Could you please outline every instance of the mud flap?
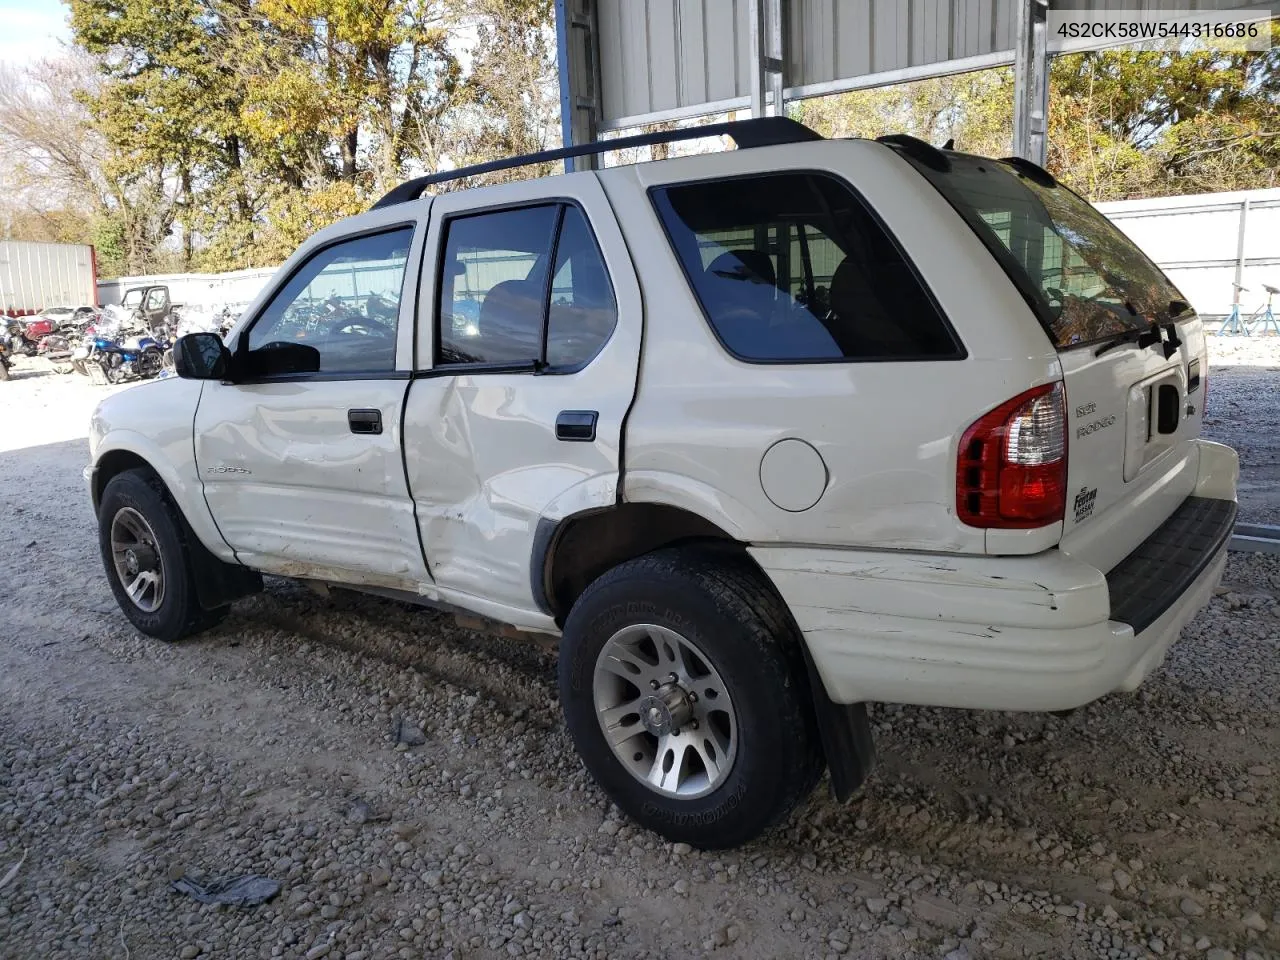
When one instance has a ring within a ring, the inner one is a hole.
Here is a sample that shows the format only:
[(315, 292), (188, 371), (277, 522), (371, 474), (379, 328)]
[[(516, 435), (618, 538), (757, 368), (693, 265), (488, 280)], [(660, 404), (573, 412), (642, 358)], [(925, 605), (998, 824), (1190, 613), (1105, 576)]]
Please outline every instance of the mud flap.
[(261, 574), (241, 565), (228, 563), (219, 559), (208, 550), (194, 533), (184, 517), (178, 511), (200, 607), (204, 610), (211, 611), (224, 607), (242, 597), (261, 592), (264, 586)]
[(820, 737), (828, 768), (833, 796), (839, 802), (846, 802), (869, 776), (876, 764), (877, 758), (873, 736), (864, 703), (840, 704), (831, 700), (806, 646), (802, 645)]

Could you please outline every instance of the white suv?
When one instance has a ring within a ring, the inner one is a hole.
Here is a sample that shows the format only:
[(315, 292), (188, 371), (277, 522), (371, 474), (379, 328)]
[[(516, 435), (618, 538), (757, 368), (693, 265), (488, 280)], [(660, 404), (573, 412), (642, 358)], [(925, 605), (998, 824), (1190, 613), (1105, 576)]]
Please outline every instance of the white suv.
[(1166, 276), (1088, 204), (1035, 165), (942, 151), (908, 137), (827, 141), (785, 118), (712, 127), (740, 149), (426, 196), (424, 186), (470, 170), (413, 181), (305, 243), (227, 335), (192, 334), (177, 343), (177, 377), (108, 397), (92, 418), (90, 482), (107, 574), (123, 611), (142, 632), (170, 641), (209, 626), (266, 574), (337, 584), (463, 611), (560, 640), (560, 693), (568, 728), (591, 774), (631, 817), (669, 838), (711, 848), (740, 844), (782, 819), (829, 768), (835, 795), (848, 798), (875, 763), (864, 704), (870, 700), (997, 710), (1064, 710), (1140, 685), (1218, 583), (1235, 514), (1236, 454), (1199, 438), (1207, 384), (1203, 325)]

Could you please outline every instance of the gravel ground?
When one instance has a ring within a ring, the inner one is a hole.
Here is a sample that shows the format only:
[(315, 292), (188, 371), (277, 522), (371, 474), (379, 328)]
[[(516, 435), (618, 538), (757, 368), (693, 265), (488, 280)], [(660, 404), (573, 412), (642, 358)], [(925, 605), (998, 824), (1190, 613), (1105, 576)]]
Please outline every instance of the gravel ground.
[[(140, 638), (117, 611), (99, 567), (93, 522), (79, 474), (85, 459), (84, 422), (103, 389), (34, 370), (1, 387), (6, 427), (0, 438), (0, 550), (10, 574), (0, 607), (0, 950), (2, 958), (122, 958), (645, 957), (1074, 958), (1151, 956), (1243, 960), (1280, 958), (1280, 733), (1276, 668), (1280, 639), (1280, 558), (1232, 556), (1224, 587), (1139, 695), (1110, 697), (1066, 717), (874, 706), (882, 764), (856, 800), (836, 806), (822, 788), (774, 835), (733, 853), (697, 853), (629, 826), (584, 773), (560, 724), (550, 652), (462, 630), (445, 616), (341, 592), (324, 597), (282, 580), (240, 605), (216, 631), (171, 647)], [(167, 889), (182, 872), (266, 874), (284, 884), (279, 898), (254, 908), (205, 907)], [(1262, 396), (1240, 373), (1214, 371), (1211, 410)], [(396, 746), (390, 731), (403, 719), (423, 734), (419, 746)], [(1247, 425), (1260, 450), (1265, 429)]]
[(1241, 456), (1241, 473), (1238, 491), (1242, 519), (1252, 523), (1280, 524), (1280, 337), (1213, 337), (1209, 338), (1210, 355), (1209, 398), (1204, 430), (1207, 437), (1233, 446)]

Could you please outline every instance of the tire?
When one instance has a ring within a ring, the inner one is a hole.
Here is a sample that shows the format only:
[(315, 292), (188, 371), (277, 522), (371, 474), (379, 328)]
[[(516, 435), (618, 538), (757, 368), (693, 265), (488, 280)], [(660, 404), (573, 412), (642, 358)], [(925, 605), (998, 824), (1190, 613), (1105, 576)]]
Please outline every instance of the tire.
[(138, 374), (143, 379), (154, 377), (163, 369), (163, 352), (157, 347), (149, 347), (141, 352)]
[(9, 367), (6, 361), (0, 360), (0, 383), (9, 380)]
[[(100, 549), (108, 581), (122, 612), (140, 632), (168, 643), (212, 627), (226, 615), (227, 607), (206, 612), (198, 602), (185, 526), (162, 481), (151, 470), (137, 469), (122, 472), (111, 479), (104, 490), (98, 512)], [(131, 544), (132, 558), (126, 551), (119, 569), (113, 544), (113, 532), (118, 546)], [(159, 570), (159, 581), (141, 576)], [(135, 586), (137, 600), (130, 597), (129, 586)], [(136, 574), (127, 586), (122, 578)]]
[[(786, 605), (743, 555), (710, 548), (667, 548), (621, 564), (592, 583), (577, 600), (566, 621), (559, 654), (559, 686), (567, 727), (585, 766), (611, 799), (636, 822), (670, 840), (712, 850), (744, 844), (779, 823), (815, 786), (825, 767), (799, 637)], [(653, 689), (654, 679), (647, 671), (637, 675), (635, 684), (621, 675), (663, 668), (676, 663), (680, 681)], [(602, 724), (613, 721), (618, 750), (611, 745)], [(682, 722), (685, 726), (664, 740), (661, 732)], [(682, 760), (663, 744), (683, 746)], [(643, 777), (661, 779), (655, 787)], [(699, 699), (688, 703), (690, 689)]]

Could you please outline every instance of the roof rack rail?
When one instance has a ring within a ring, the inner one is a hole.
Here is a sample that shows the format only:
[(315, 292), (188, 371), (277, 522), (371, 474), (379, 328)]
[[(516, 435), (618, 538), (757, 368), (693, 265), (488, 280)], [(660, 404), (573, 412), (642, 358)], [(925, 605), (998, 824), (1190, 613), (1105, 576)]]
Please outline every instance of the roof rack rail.
[(877, 142), (883, 143), (892, 147), (896, 147), (927, 166), (941, 172), (949, 171), (951, 165), (950, 161), (943, 151), (923, 140), (906, 134), (891, 134), (878, 137)]
[(727, 122), (638, 135), (549, 150), (533, 154), (506, 158), (414, 178), (396, 186), (375, 203), (372, 210), (418, 199), (427, 186), (495, 171), (582, 156), (595, 155), (622, 149), (723, 135), (729, 135), (740, 149), (821, 140), (822, 135), (795, 120), (780, 115)]

